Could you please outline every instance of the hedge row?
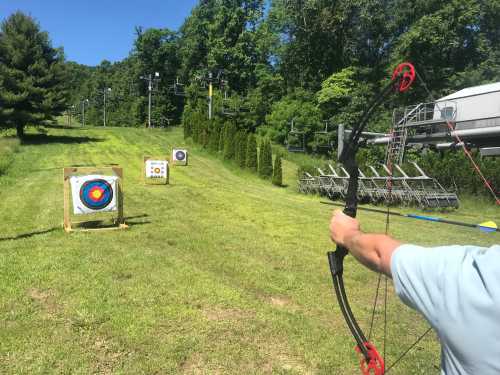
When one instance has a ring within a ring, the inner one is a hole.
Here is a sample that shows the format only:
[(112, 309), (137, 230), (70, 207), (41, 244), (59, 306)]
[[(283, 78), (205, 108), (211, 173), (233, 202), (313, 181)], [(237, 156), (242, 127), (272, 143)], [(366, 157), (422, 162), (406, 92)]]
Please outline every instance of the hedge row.
[(231, 120), (224, 121), (220, 119), (206, 120), (205, 116), (195, 111), (185, 111), (183, 117), (184, 139), (191, 138), (194, 142), (199, 144), (211, 152), (221, 155), (224, 160), (232, 160), (238, 166), (256, 173), (261, 177), (265, 179), (270, 179), (274, 185), (282, 186), (282, 176), (281, 155), (276, 155), (273, 169), (273, 158), (271, 144), (268, 139), (263, 139), (257, 148), (257, 140), (254, 134), (238, 129), (235, 123)]

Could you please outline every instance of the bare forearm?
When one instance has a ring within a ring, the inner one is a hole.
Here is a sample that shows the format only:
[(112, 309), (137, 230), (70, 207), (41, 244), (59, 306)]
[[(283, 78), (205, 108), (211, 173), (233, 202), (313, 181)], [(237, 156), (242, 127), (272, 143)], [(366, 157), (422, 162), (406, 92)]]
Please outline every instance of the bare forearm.
[(397, 247), (401, 245), (401, 243), (386, 235), (382, 234), (366, 234), (360, 231), (357, 231), (345, 237), (345, 244), (350, 252), (358, 261), (374, 271), (383, 273), (391, 278), (390, 262), (392, 254)]

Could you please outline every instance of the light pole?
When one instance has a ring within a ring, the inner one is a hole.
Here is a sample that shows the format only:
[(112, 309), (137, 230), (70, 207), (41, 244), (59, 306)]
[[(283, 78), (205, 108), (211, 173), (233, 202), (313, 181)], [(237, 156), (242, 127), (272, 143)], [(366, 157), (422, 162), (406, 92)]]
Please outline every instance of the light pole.
[(68, 111), (68, 126), (71, 126), (71, 121), (72, 115), (75, 109), (75, 105), (72, 105)]
[(85, 104), (88, 104), (89, 103), (89, 99), (83, 99), (82, 102), (82, 126), (85, 126)]
[(105, 128), (106, 126), (106, 93), (112, 91), (111, 88), (104, 88), (103, 90), (104, 102), (103, 118), (103, 122)]
[(209, 80), (209, 84), (208, 103), (208, 117), (210, 121), (212, 118), (212, 98), (213, 92), (212, 79), (213, 77), (212, 72), (209, 72), (209, 76), (208, 74)]
[(159, 72), (155, 72), (154, 77), (154, 79), (151, 73), (146, 76), (140, 76), (140, 79), (146, 80), (148, 83), (148, 128), (151, 128), (151, 119), (152, 99), (152, 95), (153, 85), (154, 81), (158, 81), (160, 76)]

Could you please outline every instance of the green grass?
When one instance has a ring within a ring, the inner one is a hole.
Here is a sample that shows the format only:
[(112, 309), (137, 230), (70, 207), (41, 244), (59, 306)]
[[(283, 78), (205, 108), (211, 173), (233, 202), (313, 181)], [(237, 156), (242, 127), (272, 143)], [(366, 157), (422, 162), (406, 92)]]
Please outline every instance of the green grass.
[[(172, 168), (170, 186), (143, 186), (141, 175), (143, 155), (168, 155), (172, 146), (186, 145), (179, 129), (171, 131), (119, 128), (50, 129), (48, 136), (33, 136), (20, 148), (6, 174), (0, 177), (0, 367), (1, 374), (271, 374), (359, 374), (353, 342), (334, 298), (325, 253), (332, 248), (327, 231), (331, 209), (318, 203), (320, 198), (296, 194), (295, 164), (284, 161), (284, 181), (288, 188), (278, 188), (207, 153), (189, 143), (190, 166)], [(62, 167), (74, 165), (102, 165), (116, 163), (124, 167), (125, 211), (130, 230), (66, 234), (62, 229)], [(498, 242), (498, 235), (484, 235), (477, 231), (395, 219), (391, 223), (391, 231), (397, 238), (424, 245), (455, 243), (474, 243), (488, 245)], [(425, 322), (403, 306), (390, 296), (387, 357), (389, 363), (426, 328)], [(356, 315), (365, 328), (370, 314), (376, 276), (347, 258), (345, 271), (346, 287)], [(438, 372), (439, 346), (433, 337), (428, 337), (391, 374), (426, 374)], [(459, 210), (448, 214), (451, 219), (479, 222), (486, 215), (498, 215), (498, 209), (475, 206), (472, 200)], [(365, 231), (383, 231), (385, 217), (360, 211), (359, 216)], [(381, 327), (375, 331), (374, 342), (381, 345)]]
[(11, 137), (0, 137), (0, 176), (5, 173), (12, 163), (14, 159), (14, 154), (18, 151), (19, 147), (19, 143), (18, 139)]

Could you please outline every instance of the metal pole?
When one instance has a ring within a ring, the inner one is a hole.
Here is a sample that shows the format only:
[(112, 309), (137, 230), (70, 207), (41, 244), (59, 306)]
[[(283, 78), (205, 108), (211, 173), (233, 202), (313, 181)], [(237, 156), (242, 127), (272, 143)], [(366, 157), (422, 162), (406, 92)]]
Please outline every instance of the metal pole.
[(148, 127), (151, 128), (151, 109), (152, 91), (152, 74), (149, 74), (148, 83), (149, 94), (148, 111)]
[(209, 90), (208, 94), (209, 98), (208, 103), (208, 117), (210, 121), (212, 117), (212, 89), (213, 91), (212, 84), (212, 74), (213, 73), (209, 72)]
[(339, 124), (338, 127), (338, 133), (337, 131), (338, 139), (338, 145), (337, 156), (338, 160), (339, 160), (343, 150), (344, 146), (345, 128), (344, 124)]
[(103, 123), (104, 125), (102, 126), (106, 127), (106, 88), (104, 88), (104, 106), (103, 119)]

